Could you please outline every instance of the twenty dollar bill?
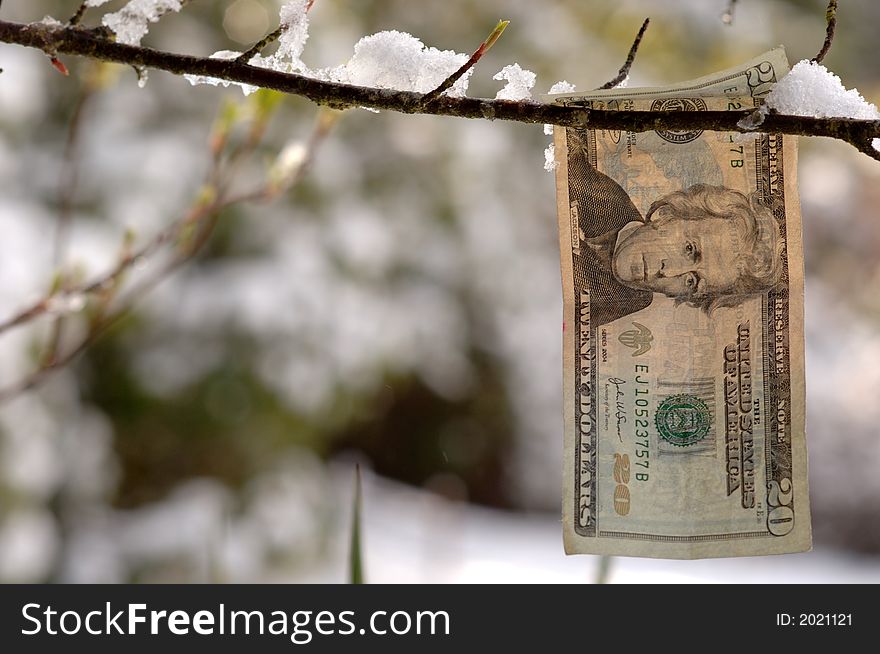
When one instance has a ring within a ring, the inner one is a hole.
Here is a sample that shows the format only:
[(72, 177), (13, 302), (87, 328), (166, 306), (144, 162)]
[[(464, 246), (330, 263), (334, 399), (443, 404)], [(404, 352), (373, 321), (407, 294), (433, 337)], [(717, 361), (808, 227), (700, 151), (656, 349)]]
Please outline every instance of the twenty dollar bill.
[[(558, 210), (564, 302), (564, 387), (565, 439), (563, 513), (566, 552), (677, 558), (744, 556), (809, 550), (811, 538), (804, 427), (803, 254), (796, 176), (796, 139), (776, 134), (742, 135), (698, 130), (635, 133), (556, 128)], [(752, 107), (788, 67), (778, 50), (735, 70), (665, 89), (624, 89), (561, 100), (596, 109), (659, 109), (728, 110)]]

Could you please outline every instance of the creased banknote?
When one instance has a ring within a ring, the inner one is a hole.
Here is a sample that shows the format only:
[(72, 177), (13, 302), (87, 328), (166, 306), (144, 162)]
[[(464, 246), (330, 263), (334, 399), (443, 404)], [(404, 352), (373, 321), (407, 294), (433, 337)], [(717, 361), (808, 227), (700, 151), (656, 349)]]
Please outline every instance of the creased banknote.
[[(563, 517), (566, 552), (677, 558), (740, 556), (806, 551), (811, 542), (804, 420), (803, 250), (797, 187), (796, 139), (775, 134), (744, 135), (695, 130), (635, 133), (556, 128), (558, 214), (564, 302), (564, 389), (565, 435)], [(649, 89), (621, 89), (553, 99), (562, 102), (609, 110), (730, 110), (753, 107), (787, 69), (784, 52), (779, 48), (734, 69), (672, 87)]]

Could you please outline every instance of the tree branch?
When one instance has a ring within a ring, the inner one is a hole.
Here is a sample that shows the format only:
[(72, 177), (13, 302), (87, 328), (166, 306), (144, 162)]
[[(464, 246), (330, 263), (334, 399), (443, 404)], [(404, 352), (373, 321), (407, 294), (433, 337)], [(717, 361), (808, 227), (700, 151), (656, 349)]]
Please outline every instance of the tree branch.
[[(513, 121), (532, 124), (550, 124), (568, 127), (642, 132), (655, 130), (696, 129), (735, 132), (752, 132), (736, 124), (751, 111), (667, 111), (661, 112), (592, 110), (572, 104), (555, 104), (441, 96), (427, 106), (423, 104), (423, 94), (413, 92), (361, 87), (324, 81), (251, 66), (232, 60), (201, 58), (116, 43), (99, 37), (92, 31), (79, 28), (56, 28), (43, 24), (23, 24), (0, 21), (0, 42), (13, 43), (54, 53), (78, 55), (111, 62), (149, 67), (177, 74), (189, 74), (213, 77), (306, 97), (316, 103), (339, 108), (364, 107), (408, 113), (454, 116), (464, 118)], [(880, 138), (880, 121), (775, 115), (771, 113), (760, 127), (762, 132), (809, 136), (823, 136), (845, 141), (878, 160), (880, 156), (871, 146), (872, 139)]]

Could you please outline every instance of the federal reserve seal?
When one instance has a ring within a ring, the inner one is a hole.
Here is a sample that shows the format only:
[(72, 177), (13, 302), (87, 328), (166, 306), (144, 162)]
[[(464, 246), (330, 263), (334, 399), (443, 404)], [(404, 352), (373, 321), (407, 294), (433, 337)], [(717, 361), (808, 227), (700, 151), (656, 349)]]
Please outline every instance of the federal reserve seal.
[(620, 334), (618, 340), (624, 345), (637, 351), (631, 353), (633, 357), (641, 356), (650, 350), (652, 345), (653, 337), (651, 330), (645, 326), (637, 322), (631, 322), (635, 329), (626, 331)]
[[(704, 100), (700, 98), (668, 98), (655, 100), (652, 104), (651, 111), (707, 111), (707, 106)], [(691, 142), (697, 139), (702, 134), (703, 130), (657, 130), (656, 133), (663, 139), (671, 143), (678, 144), (682, 144)]]
[(675, 446), (684, 447), (692, 445), (702, 440), (708, 434), (711, 423), (712, 417), (706, 403), (698, 397), (690, 394), (680, 394), (667, 397), (660, 404), (655, 415), (655, 423), (661, 437), (668, 442)]

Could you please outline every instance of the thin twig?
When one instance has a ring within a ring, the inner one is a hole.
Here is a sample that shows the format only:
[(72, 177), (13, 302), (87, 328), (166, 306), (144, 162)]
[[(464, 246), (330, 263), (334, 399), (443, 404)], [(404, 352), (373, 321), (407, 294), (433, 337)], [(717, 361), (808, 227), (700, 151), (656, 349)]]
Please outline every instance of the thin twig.
[(158, 275), (147, 281), (151, 283), (142, 283), (127, 297), (128, 303), (109, 316), (102, 316), (91, 323), (87, 334), (74, 346), (62, 354), (49, 360), (44, 360), (40, 366), (22, 379), (0, 390), (0, 405), (25, 392), (32, 390), (42, 384), (55, 373), (68, 365), (88, 349), (107, 332), (130, 314), (135, 300), (141, 297), (166, 277)]
[(625, 80), (629, 74), (642, 40), (650, 22), (650, 18), (646, 18), (638, 32), (630, 49), (624, 65), (620, 69), (617, 75), (611, 80), (598, 88), (603, 89), (612, 89)]
[(52, 326), (46, 348), (41, 357), (43, 365), (53, 364), (56, 359), (64, 337), (65, 327), (65, 316), (62, 312), (56, 316)]
[(422, 100), (423, 105), (429, 104), (437, 99), (471, 69), (494, 44), (500, 38), (510, 21), (505, 20), (501, 20), (490, 34), (473, 53), (469, 60), (451, 75), (444, 80), (440, 85), (431, 91), (425, 94)]
[[(63, 160), (59, 193), (59, 210), (53, 242), (52, 260), (56, 271), (61, 277), (61, 291), (67, 291), (67, 275), (65, 257), (72, 224), (73, 202), (79, 180), (79, 164), (78, 147), (85, 107), (94, 89), (92, 83), (86, 83), (76, 103), (70, 119)], [(44, 362), (53, 362), (63, 339), (65, 317), (62, 312), (55, 318), (43, 358)]]
[[(115, 267), (98, 278), (76, 288), (63, 290), (63, 294), (69, 297), (99, 295), (99, 304), (86, 334), (78, 344), (63, 352), (58, 348), (43, 358), (36, 370), (10, 386), (0, 390), (0, 404), (39, 385), (53, 373), (70, 363), (114, 325), (124, 318), (145, 295), (203, 251), (215, 229), (224, 210), (246, 201), (270, 199), (278, 195), (271, 190), (271, 180), (267, 181), (266, 187), (253, 195), (226, 196), (224, 191), (231, 187), (235, 166), (222, 167), (221, 157), (215, 157), (213, 166), (207, 175), (208, 181), (217, 181), (218, 195), (208, 202), (199, 201), (184, 217), (168, 226), (138, 251), (129, 252), (127, 245)], [(155, 254), (165, 245), (177, 244), (173, 257), (153, 275), (136, 282), (123, 292), (117, 293), (122, 278), (135, 264)], [(338, 118), (321, 110), (306, 147), (306, 156), (290, 181), (291, 185), (300, 180), (308, 164)], [(50, 295), (0, 324), (0, 333), (15, 326), (21, 325), (50, 312), (53, 303)], [(256, 152), (259, 142), (249, 138), (246, 147), (234, 149), (232, 158), (245, 158)], [(219, 176), (216, 169), (222, 169)]]
[(30, 322), (36, 318), (49, 312), (50, 303), (50, 299), (46, 298), (41, 298), (40, 300), (30, 305), (4, 321), (0, 322), (0, 333), (7, 331), (19, 326)]
[(73, 201), (78, 186), (80, 170), (78, 156), (78, 148), (84, 109), (92, 93), (92, 85), (86, 85), (76, 102), (70, 120), (63, 158), (61, 181), (59, 192), (59, 211), (53, 246), (52, 261), (56, 268), (63, 266), (64, 252), (68, 243), (71, 224)]
[(817, 55), (811, 60), (817, 63), (821, 63), (824, 59), (831, 47), (835, 34), (837, 19), (838, 0), (830, 0), (826, 12), (826, 36), (822, 47)]
[(74, 15), (68, 20), (68, 25), (73, 26), (78, 25), (81, 21), (89, 7), (87, 0), (83, 0), (81, 4)]
[[(239, 63), (247, 64), (251, 59), (262, 51), (266, 47), (280, 38), (286, 27), (283, 23), (278, 28), (259, 41), (235, 60)], [(315, 0), (309, 0), (304, 11), (308, 12), (312, 7)]]
[[(101, 292), (114, 284), (135, 265), (150, 257), (166, 244), (174, 240), (179, 234), (181, 230), (181, 222), (175, 222), (160, 232), (137, 251), (122, 257), (114, 267), (91, 281), (78, 286), (68, 288), (64, 290), (64, 295), (72, 297), (81, 296), (88, 296)], [(54, 292), (47, 297), (42, 298), (0, 323), (0, 334), (30, 322), (52, 311), (52, 302)]]
[[(39, 366), (32, 372), (17, 382), (0, 390), (0, 404), (40, 385), (54, 373), (68, 365), (130, 312), (136, 302), (178, 268), (195, 256), (207, 240), (216, 222), (213, 216), (218, 216), (223, 207), (214, 205), (203, 210), (209, 215), (210, 230), (204, 236), (200, 235), (198, 239), (199, 248), (193, 248), (177, 256), (154, 276), (136, 285), (126, 293), (119, 303), (120, 307), (113, 311), (106, 308), (101, 311), (101, 315), (90, 323), (88, 332), (81, 341), (68, 350), (60, 354), (56, 352), (52, 357), (44, 357)], [(119, 263), (111, 274), (104, 276), (109, 280), (117, 280), (122, 272), (126, 272), (130, 269), (133, 259), (129, 258)], [(105, 286), (102, 282), (83, 290), (83, 294), (97, 291)], [(49, 301), (45, 299), (43, 311), (31, 311), (31, 318), (36, 317), (48, 309)], [(174, 223), (174, 233), (178, 232), (183, 222)], [(160, 240), (166, 241), (163, 235)]]
[(74, 347), (53, 361), (46, 363), (22, 379), (9, 386), (0, 389), (0, 405), (38, 386), (48, 379), (52, 374), (65, 367), (87, 349), (114, 324), (124, 316), (118, 316), (116, 320), (106, 322), (95, 328)]
[(236, 59), (237, 62), (246, 64), (255, 56), (261, 52), (264, 48), (278, 39), (284, 31), (284, 26), (279, 26), (278, 28), (266, 36), (245, 52)]
[(318, 113), (313, 129), (305, 145), (305, 151), (302, 159), (292, 175), (286, 182), (283, 188), (274, 188), (270, 179), (270, 184), (254, 190), (230, 197), (227, 201), (230, 205), (251, 202), (265, 202), (274, 200), (281, 193), (297, 185), (301, 180), (312, 164), (315, 154), (338, 120), (341, 113), (323, 107)]

